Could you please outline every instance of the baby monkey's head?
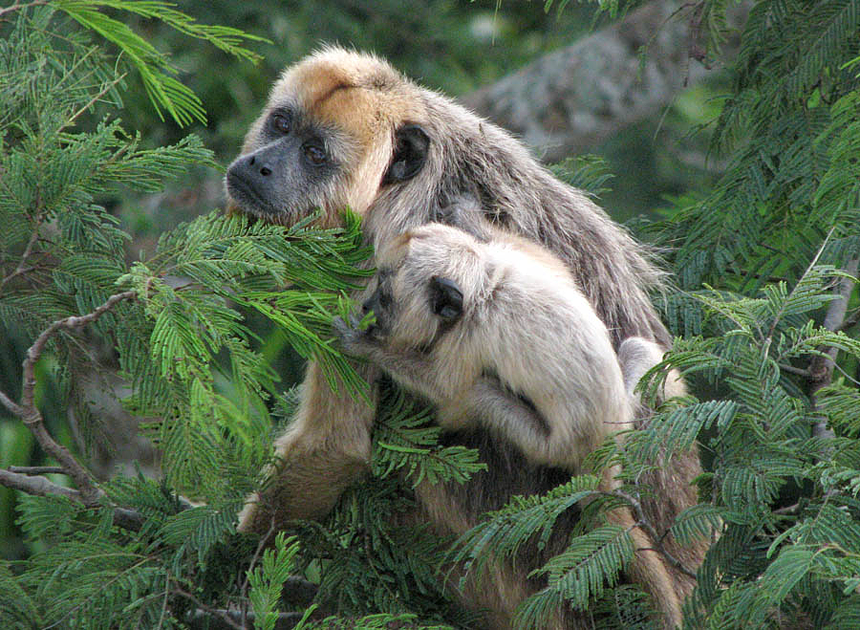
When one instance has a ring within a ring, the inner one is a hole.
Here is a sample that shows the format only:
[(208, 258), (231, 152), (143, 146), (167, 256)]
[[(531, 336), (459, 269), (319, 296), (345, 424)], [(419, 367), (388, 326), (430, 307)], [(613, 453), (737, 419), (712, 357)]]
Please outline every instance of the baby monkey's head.
[(364, 315), (373, 310), (376, 320), (366, 333), (392, 347), (430, 348), (441, 335), (448, 332), (464, 319), (469, 317), (485, 298), (489, 281), (488, 267), (481, 242), (459, 229), (440, 224), (427, 224), (399, 236), (377, 254), (378, 271), (373, 281), (373, 293), (363, 304)]

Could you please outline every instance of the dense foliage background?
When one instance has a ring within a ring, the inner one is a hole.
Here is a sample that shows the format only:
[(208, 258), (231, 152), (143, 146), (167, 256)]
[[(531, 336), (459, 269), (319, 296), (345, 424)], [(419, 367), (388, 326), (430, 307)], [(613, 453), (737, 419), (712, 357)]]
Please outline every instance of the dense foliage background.
[[(391, 516), (410, 506), (409, 486), (423, 479), (465, 479), (481, 470), (470, 450), (439, 447), (425, 411), (394, 391), (386, 392), (371, 476), (348, 492), (329, 518), (262, 541), (234, 534), (235, 515), (269, 457), (270, 437), (291, 417), (302, 359), (314, 356), (358, 398), (365, 388), (331, 342), (330, 318), (349, 307), (342, 294), (361, 280), (358, 224), (348, 215), (343, 230), (318, 230), (308, 223), (286, 230), (219, 216), (220, 177), (280, 69), (326, 40), (376, 50), (423, 84), (464, 96), (581, 37), (596, 37), (617, 18), (618, 4), (426, 2), (406, 10), (397, 2), (184, 2), (181, 13), (161, 2), (50, 0), (0, 8), (0, 462), (0, 624), (4, 627), (286, 627), (298, 624), (377, 627), (396, 621), (418, 627), (467, 626), (476, 620), (452, 604), (441, 585), (452, 542), (393, 526)], [(699, 482), (701, 502), (672, 528), (679, 538), (719, 529), (686, 609), (689, 627), (857, 627), (860, 622), (860, 415), (857, 271), (860, 248), (860, 0), (763, 0), (753, 3), (702, 0), (677, 7), (693, 35), (677, 48), (692, 66), (702, 61), (716, 67), (659, 112), (590, 149), (603, 157), (568, 161), (558, 174), (600, 195), (611, 215), (660, 248), (675, 284), (656, 299), (677, 341), (666, 363), (684, 371), (693, 395), (660, 408), (649, 430), (629, 435), (625, 449), (607, 445), (596, 463), (623, 462), (631, 497), (648, 491), (636, 482), (647, 466), (671, 466), (671, 454), (700, 439), (707, 472)], [(544, 569), (548, 585), (518, 611), (521, 627), (535, 627), (553, 605), (588, 607), (599, 627), (648, 627), (648, 601), (615, 578), (631, 556), (625, 534), (601, 523), (600, 500), (591, 502), (582, 534)], [(479, 566), (488, 554), (511, 553), (525, 540), (548, 531), (558, 514), (594, 492), (595, 480), (586, 475), (542, 497), (517, 499), (460, 541), (455, 553)]]

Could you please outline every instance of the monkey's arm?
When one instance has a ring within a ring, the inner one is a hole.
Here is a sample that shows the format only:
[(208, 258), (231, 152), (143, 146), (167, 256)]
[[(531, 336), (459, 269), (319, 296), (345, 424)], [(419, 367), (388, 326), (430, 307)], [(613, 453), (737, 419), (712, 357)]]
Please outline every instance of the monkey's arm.
[(466, 418), (476, 421), (490, 431), (514, 444), (535, 462), (551, 465), (558, 465), (546, 456), (548, 443), (552, 440), (552, 427), (546, 418), (542, 416), (529, 400), (507, 389), (495, 378), (483, 376), (462, 396), (441, 407), (439, 413), (439, 423), (454, 429)]
[[(269, 471), (267, 484), (263, 490), (249, 499), (239, 517), (239, 531), (265, 533), (274, 525), (276, 530), (283, 528), (288, 520), (299, 518), (317, 518), (329, 512), (343, 491), (365, 472), (370, 459), (370, 429), (375, 413), (375, 399), (373, 404), (351, 398), (343, 386), (334, 392), (326, 381), (318, 364), (311, 361), (302, 385), (300, 403), (295, 419), (283, 435), (275, 441), (276, 462)], [(374, 383), (378, 376), (378, 368), (360, 365), (359, 373), (367, 382)]]
[(454, 366), (444, 370), (433, 356), (416, 350), (394, 351), (387, 348), (384, 341), (375, 338), (372, 331), (362, 331), (348, 325), (341, 318), (335, 318), (334, 326), (345, 351), (356, 356), (367, 358), (388, 373), (403, 386), (437, 404), (439, 408), (438, 419), (440, 424), (450, 429), (461, 429), (472, 423), (479, 423), (489, 430), (519, 446), (525, 452), (532, 455), (551, 438), (551, 426), (528, 400), (503, 387), (497, 378), (483, 376), (473, 379), (467, 374), (457, 374)]
[(484, 215), (479, 200), (473, 195), (464, 193), (452, 199), (448, 204), (439, 206), (435, 211), (434, 220), (460, 229), (470, 234), (482, 242), (487, 242), (491, 239), (490, 228), (490, 223)]
[(337, 316), (333, 321), (335, 331), (341, 342), (342, 347), (348, 354), (366, 359), (380, 367), (403, 386), (435, 403), (448, 399), (456, 395), (459, 379), (447, 378), (452, 372), (440, 370), (431, 354), (412, 349), (394, 350), (389, 349), (385, 340), (377, 336), (377, 331), (371, 328), (363, 331), (355, 328), (356, 320), (351, 326)]
[(440, 378), (441, 374), (433, 359), (426, 354), (416, 350), (393, 351), (388, 349), (383, 341), (376, 339), (371, 332), (353, 329), (337, 316), (334, 321), (334, 326), (344, 351), (354, 356), (363, 358), (380, 367), (396, 381), (406, 388), (436, 403), (455, 395), (455, 384), (450, 380)]

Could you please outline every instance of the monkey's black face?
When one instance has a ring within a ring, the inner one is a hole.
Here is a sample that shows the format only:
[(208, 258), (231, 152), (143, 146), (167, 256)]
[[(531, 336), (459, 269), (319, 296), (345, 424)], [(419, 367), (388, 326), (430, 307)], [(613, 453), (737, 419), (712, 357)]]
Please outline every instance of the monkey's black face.
[[(380, 270), (376, 279), (377, 284), (371, 296), (365, 300), (362, 306), (360, 317), (350, 314), (348, 323), (339, 317), (333, 318), (333, 326), (335, 334), (339, 337), (343, 350), (349, 354), (360, 357), (369, 357), (381, 347), (387, 346), (390, 342), (390, 338), (396, 305), (391, 292), (391, 271)], [(375, 320), (363, 330), (359, 327), (361, 320), (372, 312)]]
[(330, 135), (325, 130), (309, 125), (304, 125), (287, 109), (276, 109), (268, 118), (259, 132), (260, 148), (238, 157), (227, 170), (226, 185), (228, 195), (245, 212), (269, 220), (279, 221), (301, 218), (317, 207), (325, 207), (334, 185), (334, 180), (340, 171), (339, 161), (335, 158)]
[(362, 305), (362, 317), (373, 311), (375, 321), (367, 330), (368, 334), (375, 337), (384, 337), (391, 333), (391, 324), (395, 317), (396, 302), (393, 298), (391, 285), (393, 272), (387, 269), (380, 269), (377, 274), (377, 285), (373, 293)]

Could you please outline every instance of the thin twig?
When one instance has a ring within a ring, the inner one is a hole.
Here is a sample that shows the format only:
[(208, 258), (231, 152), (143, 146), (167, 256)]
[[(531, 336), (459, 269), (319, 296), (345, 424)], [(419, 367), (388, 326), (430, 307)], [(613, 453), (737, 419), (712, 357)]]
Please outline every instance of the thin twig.
[(28, 3), (22, 4), (16, 0), (14, 4), (0, 10), (0, 19), (7, 13), (13, 12), (19, 10), (29, 8), (35, 6), (43, 6), (48, 4), (48, 0), (34, 0)]
[(174, 587), (172, 590), (173, 593), (190, 600), (196, 605), (198, 609), (208, 614), (216, 617), (235, 630), (245, 630), (245, 626), (240, 624), (233, 620), (226, 610), (220, 610), (209, 606), (201, 602), (192, 594), (178, 587)]
[(804, 277), (806, 277), (817, 263), (824, 251), (832, 235), (835, 228), (831, 228), (819, 249), (797, 283), (792, 289), (783, 303), (778, 312), (774, 315), (772, 324), (765, 340), (769, 343), (773, 336), (777, 326), (788, 303), (798, 289)]
[(846, 317), (842, 324), (837, 328), (837, 332), (843, 332), (856, 326), (860, 321), (860, 308), (853, 311), (851, 315)]
[(135, 291), (127, 291), (113, 295), (103, 304), (90, 313), (82, 316), (72, 316), (53, 322), (36, 340), (28, 350), (23, 366), (24, 370), (24, 383), (22, 391), (22, 403), (25, 413), (31, 412), (34, 405), (35, 373), (35, 364), (41, 356), (48, 341), (58, 332), (62, 329), (74, 330), (96, 321), (121, 301), (135, 297)]
[(659, 535), (645, 515), (641, 503), (633, 496), (623, 491), (617, 489), (605, 494), (618, 497), (628, 502), (633, 509), (637, 520), (637, 525), (645, 530), (651, 538), (655, 545), (657, 551), (661, 554), (674, 566), (679, 570), (693, 579), (697, 578), (696, 574), (688, 569), (682, 563), (666, 550), (662, 543), (662, 537)]
[(21, 259), (15, 270), (9, 275), (0, 280), (0, 291), (4, 288), (7, 283), (17, 276), (23, 275), (34, 268), (26, 267), (26, 263), (39, 237), (42, 221), (42, 215), (40, 211), (36, 217), (33, 232), (22, 254)]
[(33, 266), (31, 267), (22, 267), (20, 266), (14, 271), (7, 276), (3, 277), (0, 281), (0, 291), (4, 288), (6, 284), (16, 277), (25, 275), (35, 271), (38, 267)]
[(165, 583), (164, 594), (162, 602), (162, 607), (159, 619), (159, 622), (156, 630), (160, 630), (164, 626), (164, 622), (166, 617), (168, 606), (170, 591), (169, 587), (171, 578), (169, 571), (165, 577)]
[(779, 367), (781, 371), (789, 373), (808, 378), (812, 376), (808, 369), (797, 368), (793, 366), (786, 364), (779, 363)]
[[(235, 627), (223, 621), (225, 615), (231, 619), (239, 620), (239, 613), (234, 610), (213, 609), (207, 610), (195, 609), (188, 621), (188, 626), (193, 630), (222, 630)], [(274, 626), (275, 630), (288, 630), (296, 627), (303, 618), (305, 614), (297, 612), (290, 612), (286, 613), (278, 613), (275, 619)], [(256, 616), (252, 613), (248, 613), (248, 621), (253, 625), (256, 621)], [(219, 616), (213, 619), (213, 615)]]
[(855, 378), (849, 374), (840, 366), (836, 363), (834, 363), (834, 369), (838, 371), (850, 382), (856, 385), (860, 386), (860, 382)]
[(123, 73), (111, 81), (107, 82), (102, 90), (97, 94), (86, 104), (76, 112), (64, 123), (63, 127), (67, 127), (72, 125), (74, 121), (92, 106), (116, 85), (122, 81), (127, 75), (127, 73)]
[(781, 515), (786, 514), (790, 514), (795, 512), (799, 509), (800, 503), (795, 503), (795, 504), (781, 508), (773, 510), (773, 514), (779, 514)]

